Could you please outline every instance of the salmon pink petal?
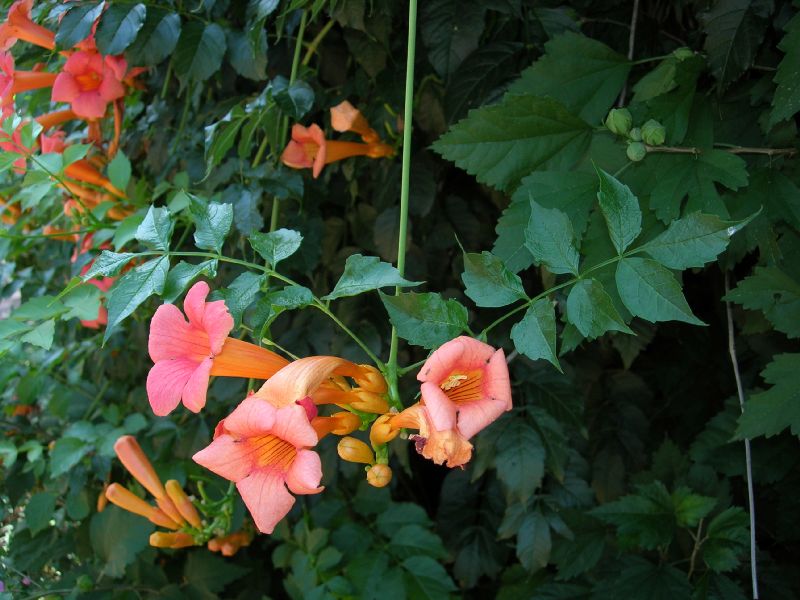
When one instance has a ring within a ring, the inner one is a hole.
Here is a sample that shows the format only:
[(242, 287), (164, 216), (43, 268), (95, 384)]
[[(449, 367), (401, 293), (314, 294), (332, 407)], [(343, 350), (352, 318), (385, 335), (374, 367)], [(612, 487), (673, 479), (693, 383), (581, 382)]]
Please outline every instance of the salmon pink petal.
[(478, 401), (460, 403), (458, 407), (458, 430), (464, 437), (468, 439), (472, 437), (480, 431), (488, 426), (509, 409), (505, 401), (498, 399), (487, 399)]
[(121, 56), (105, 56), (105, 66), (112, 71), (115, 78), (120, 81), (124, 79), (127, 69), (127, 61)]
[(318, 441), (316, 433), (310, 424), (304, 408), (296, 404), (293, 404), (276, 410), (275, 417), (275, 421), (270, 432), (297, 447), (310, 447), (315, 445)]
[(52, 101), (57, 102), (71, 102), (76, 99), (80, 92), (79, 86), (73, 75), (67, 72), (63, 72), (58, 74), (53, 84), (51, 96)]
[(205, 406), (210, 373), (213, 363), (213, 359), (209, 357), (204, 360), (199, 364), (187, 382), (182, 395), (182, 399), (184, 406), (191, 411), (197, 413)]
[(512, 404), (510, 381), (508, 370), (508, 366), (503, 349), (498, 349), (492, 356), (487, 366), (483, 379), (483, 390), (484, 396), (501, 403), (505, 406), (505, 410), (511, 410)]
[(275, 423), (277, 410), (269, 403), (254, 397), (248, 397), (240, 403), (237, 407), (225, 420), (225, 429), (242, 437), (254, 437), (270, 433)]
[(214, 439), (208, 446), (195, 454), (192, 458), (195, 462), (211, 471), (219, 476), (234, 482), (238, 482), (249, 476), (254, 467), (253, 456), (246, 442), (237, 440), (230, 435), (222, 434)]
[(224, 301), (217, 301), (206, 303), (202, 321), (203, 328), (206, 332), (208, 336), (211, 352), (215, 355), (220, 353), (226, 340), (234, 325), (233, 319)]
[(281, 155), (281, 161), (288, 167), (299, 169), (312, 167), (313, 163), (312, 159), (306, 151), (303, 145), (291, 139)]
[(417, 378), (420, 382), (432, 382), (440, 384), (454, 371), (463, 372), (483, 369), (495, 352), (494, 348), (475, 339), (465, 336), (460, 336), (442, 345), (428, 358), (418, 373)]
[(198, 328), (202, 328), (206, 304), (205, 302), (206, 298), (211, 291), (207, 283), (203, 281), (199, 281), (192, 286), (185, 296), (183, 307), (185, 313), (188, 318), (189, 323)]
[(83, 118), (90, 119), (97, 119), (102, 118), (105, 114), (108, 102), (95, 90), (90, 92), (82, 92), (72, 102), (72, 108), (76, 115)]
[(287, 490), (283, 479), (275, 469), (260, 469), (254, 471), (247, 477), (237, 483), (237, 488), (254, 520), (259, 531), (268, 534), (272, 533), (277, 524), (291, 509), (295, 501), (294, 497)]
[(90, 53), (79, 51), (70, 55), (63, 67), (62, 71), (69, 74), (76, 75), (84, 74), (90, 67), (91, 57)]
[(165, 416), (175, 409), (180, 402), (184, 388), (197, 368), (197, 363), (184, 359), (176, 359), (172, 360), (163, 360), (158, 362), (151, 368), (147, 378), (146, 388), (150, 404), (153, 411), (157, 416)]
[(207, 346), (200, 340), (194, 340), (194, 330), (186, 321), (182, 313), (176, 306), (169, 304), (164, 304), (158, 307), (151, 321), (148, 348), (150, 358), (155, 362), (168, 359), (198, 355), (208, 355)]
[(304, 449), (298, 452), (290, 468), (286, 475), (286, 484), (291, 492), (295, 494), (310, 494), (319, 493), (324, 488), (319, 486), (322, 476), (322, 469), (320, 457), (316, 452)]
[(421, 394), (427, 413), (434, 428), (438, 431), (448, 430), (453, 429), (456, 425), (457, 414), (455, 405), (441, 389), (437, 384), (426, 382), (421, 385)]
[(119, 80), (112, 77), (110, 73), (107, 72), (104, 77), (98, 89), (99, 94), (104, 100), (109, 101), (124, 97), (125, 93), (125, 89)]

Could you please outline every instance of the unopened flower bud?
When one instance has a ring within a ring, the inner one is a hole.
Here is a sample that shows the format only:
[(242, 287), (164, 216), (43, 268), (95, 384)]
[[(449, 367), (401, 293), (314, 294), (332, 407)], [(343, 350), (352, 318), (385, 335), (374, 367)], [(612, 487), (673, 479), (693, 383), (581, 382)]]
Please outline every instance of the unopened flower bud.
[(352, 397), (350, 404), (353, 408), (365, 412), (380, 414), (388, 412), (389, 408), (387, 400), (380, 394), (359, 389), (354, 389), (349, 393)]
[(128, 435), (118, 438), (114, 445), (114, 449), (119, 459), (132, 476), (156, 498), (161, 498), (166, 496), (166, 492), (154, 468), (136, 440), (133, 436)]
[(336, 435), (346, 435), (358, 429), (361, 425), (361, 418), (355, 414), (347, 411), (343, 411), (332, 414), (331, 418), (337, 426), (330, 432)]
[(629, 135), (630, 140), (635, 141), (633, 142), (638, 142), (642, 141), (642, 135), (641, 130), (639, 127), (635, 127), (630, 130)]
[(642, 139), (647, 145), (656, 146), (662, 145), (665, 141), (666, 132), (664, 126), (657, 121), (652, 119), (650, 119), (641, 127)]
[(374, 464), (367, 472), (367, 481), (369, 485), (378, 488), (384, 487), (390, 483), (392, 478), (392, 470), (387, 464)]
[(96, 508), (98, 513), (102, 512), (108, 504), (108, 500), (106, 496), (106, 491), (110, 485), (105, 484), (102, 490), (97, 499)]
[(376, 368), (370, 365), (358, 365), (364, 374), (353, 379), (359, 387), (364, 390), (369, 392), (373, 392), (378, 394), (382, 394), (388, 392), (388, 386), (381, 372)]
[(160, 532), (155, 532), (150, 535), (149, 542), (151, 546), (163, 548), (183, 548), (195, 545), (193, 537), (187, 533), (179, 532), (170, 533)]
[(612, 109), (609, 113), (605, 121), (605, 126), (613, 133), (619, 135), (626, 135), (630, 131), (632, 124), (632, 116), (628, 109), (622, 108), (618, 109)]
[(337, 448), (338, 453), (341, 459), (350, 462), (369, 464), (373, 464), (375, 459), (371, 448), (365, 443), (353, 437), (345, 436), (339, 442)]
[(184, 520), (185, 520), (194, 527), (199, 529), (202, 525), (200, 516), (193, 503), (188, 497), (180, 485), (176, 480), (168, 480), (165, 485), (166, 491), (170, 499)]
[(639, 142), (631, 142), (628, 146), (626, 152), (627, 156), (631, 161), (636, 162), (640, 161), (644, 159), (647, 153), (646, 147), (643, 143)]
[(387, 443), (393, 439), (399, 434), (399, 429), (392, 428), (391, 421), (393, 414), (385, 414), (378, 417), (374, 422), (370, 430), (370, 440), (374, 447), (376, 446)]
[(161, 510), (151, 505), (131, 492), (122, 485), (114, 483), (107, 488), (105, 494), (108, 500), (112, 503), (129, 512), (145, 517), (153, 523), (162, 527), (170, 529), (177, 529), (181, 526), (168, 516)]
[(680, 61), (685, 60), (694, 56), (694, 52), (690, 49), (686, 47), (681, 47), (673, 51), (673, 55)]

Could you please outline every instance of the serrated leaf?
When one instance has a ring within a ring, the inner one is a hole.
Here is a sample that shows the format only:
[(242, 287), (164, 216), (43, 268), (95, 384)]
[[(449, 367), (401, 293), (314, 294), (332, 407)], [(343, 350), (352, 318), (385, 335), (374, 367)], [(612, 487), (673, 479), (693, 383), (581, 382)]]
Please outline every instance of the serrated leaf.
[(186, 581), (193, 586), (210, 594), (217, 594), (223, 591), (226, 585), (240, 578), (250, 571), (249, 569), (229, 562), (222, 557), (200, 550), (189, 553), (184, 568), (183, 574)]
[(279, 262), (295, 253), (300, 247), (303, 237), (299, 232), (287, 229), (279, 229), (275, 231), (267, 233), (255, 233), (248, 238), (248, 240), (255, 251), (265, 259), (270, 267), (274, 269)]
[(537, 511), (527, 515), (524, 519), (517, 534), (517, 540), (516, 553), (522, 565), (530, 572), (536, 572), (546, 567), (549, 561), (552, 544), (549, 524), (542, 514)]
[(455, 299), (443, 299), (438, 293), (402, 293), (396, 296), (389, 296), (379, 292), (382, 301), (389, 315), (391, 323), (397, 328), (398, 335), (412, 344), (422, 346), (429, 349), (433, 349), (454, 338), (467, 329), (468, 310)]
[(355, 254), (348, 257), (345, 264), (344, 272), (331, 293), (323, 297), (325, 301), (355, 295), (389, 286), (407, 287), (420, 285), (422, 282), (409, 281), (402, 277), (397, 269), (390, 264), (380, 261), (379, 257), (365, 256)]
[(747, 513), (739, 507), (729, 507), (711, 520), (706, 531), (706, 539), (701, 548), (703, 561), (715, 572), (723, 572), (731, 570), (737, 567), (739, 563), (739, 557), (745, 554), (750, 543), (749, 528), (749, 519)]
[(541, 298), (532, 304), (527, 310), (523, 319), (512, 327), (511, 337), (517, 350), (522, 354), (533, 360), (544, 359), (548, 361), (561, 371), (556, 352), (556, 331), (555, 310), (551, 301), (546, 298)]
[(601, 42), (573, 32), (567, 32), (545, 43), (546, 53), (520, 75), (520, 79), (510, 86), (509, 93), (525, 93), (552, 98), (559, 101), (569, 110), (589, 123), (599, 124), (621, 91), (631, 67), (630, 61)]
[(615, 279), (620, 297), (626, 308), (634, 315), (651, 322), (675, 320), (697, 325), (705, 324), (694, 316), (683, 295), (680, 285), (671, 272), (654, 260), (633, 257), (620, 260), (616, 270)]
[(173, 224), (168, 211), (166, 208), (157, 208), (151, 205), (144, 219), (138, 227), (135, 235), (136, 239), (148, 246), (156, 250), (166, 251), (169, 245)]
[(115, 506), (109, 506), (101, 513), (97, 513), (92, 517), (89, 531), (91, 544), (96, 556), (105, 562), (102, 573), (115, 578), (122, 577), (125, 572), (125, 567), (134, 561), (137, 555), (148, 546), (149, 537), (155, 527), (142, 517), (123, 510)]
[(672, 498), (663, 484), (659, 480), (652, 483), (637, 486), (637, 492), (600, 506), (590, 511), (591, 515), (616, 526), (619, 541), (624, 548), (638, 547), (649, 550), (668, 545), (672, 540), (676, 530), (676, 520)]
[(552, 561), (558, 568), (557, 580), (569, 580), (590, 570), (599, 562), (602, 557), (606, 544), (607, 535), (606, 528), (602, 523), (583, 512), (575, 511), (569, 511), (564, 517), (570, 530), (573, 534), (573, 539), (561, 538), (556, 538), (552, 551)]
[(25, 520), (32, 536), (49, 527), (49, 522), (53, 518), (56, 506), (57, 495), (51, 492), (40, 492), (33, 495), (25, 507)]
[(123, 152), (119, 151), (108, 165), (108, 175), (110, 180), (113, 185), (121, 190), (125, 190), (130, 180), (131, 174), (131, 164), (129, 160)]
[(21, 337), (21, 341), (29, 343), (40, 347), (48, 351), (52, 345), (55, 331), (55, 322), (53, 319), (49, 319), (38, 325), (30, 331)]
[(620, 256), (638, 236), (642, 228), (642, 215), (638, 200), (628, 187), (612, 176), (601, 169), (597, 169), (597, 173), (600, 180), (600, 187), (597, 197), (606, 222), (611, 240)]
[(102, 55), (116, 55), (120, 54), (131, 45), (145, 22), (147, 10), (145, 4), (123, 4), (113, 3), (103, 13), (98, 23), (95, 35), (96, 46)]
[(439, 600), (448, 597), (450, 593), (455, 591), (456, 587), (442, 565), (432, 558), (427, 556), (413, 556), (402, 561), (403, 571), (408, 597), (426, 600)]
[(598, 583), (596, 589), (600, 590), (610, 598), (628, 598), (638, 600), (672, 600), (690, 598), (692, 594), (692, 587), (687, 578), (685, 572), (667, 564), (654, 565), (643, 558), (636, 556), (625, 560), (628, 566), (620, 572), (615, 574), (611, 580), (605, 580)]
[(423, 42), (428, 51), (427, 56), (431, 64), (442, 78), (447, 79), (470, 53), (477, 48), (479, 40), (484, 28), (484, 14), (486, 9), (480, 1), (442, 0), (435, 0), (422, 5), (420, 30)]
[(216, 291), (214, 296), (224, 299), (229, 311), (234, 319), (235, 324), (238, 326), (245, 310), (252, 304), (259, 292), (264, 280), (263, 275), (245, 271), (238, 276), (234, 281), (225, 288)]
[(684, 486), (677, 489), (672, 493), (672, 500), (674, 508), (677, 526), (687, 528), (694, 528), (698, 526), (699, 522), (703, 519), (713, 510), (717, 503), (717, 499), (696, 494), (691, 493), (690, 489)]
[(212, 202), (205, 206), (194, 205), (191, 211), (195, 226), (194, 240), (197, 248), (202, 249), (212, 250), (218, 253), (221, 252), (224, 241), (230, 230), (233, 220), (233, 206), (229, 204)]
[(615, 308), (612, 300), (599, 281), (592, 279), (584, 279), (579, 281), (574, 285), (567, 298), (567, 318), (584, 337), (591, 339), (597, 338), (608, 331), (619, 331), (625, 333), (632, 333)]
[(504, 423), (505, 425), (496, 442), (495, 466), (497, 470), (497, 475), (508, 491), (508, 495), (522, 503), (526, 503), (540, 486), (544, 473), (545, 450), (540, 437), (536, 430), (523, 419), (511, 417), (494, 425), (499, 429)]
[(175, 70), (183, 81), (204, 81), (219, 70), (226, 48), (225, 33), (217, 23), (205, 23), (201, 21), (190, 20), (184, 24), (173, 57)]
[(474, 253), (464, 253), (464, 271), (461, 276), (465, 286), (465, 294), (480, 307), (502, 307), (522, 299), (528, 299), (523, 287), (521, 279), (507, 268), (500, 259), (489, 252), (484, 251), (480, 254)]
[(165, 282), (162, 297), (165, 303), (173, 303), (193, 281), (202, 274), (212, 278), (216, 275), (217, 265), (217, 259), (210, 259), (197, 264), (192, 264), (182, 261), (170, 269)]
[(800, 354), (786, 354), (777, 354), (761, 373), (765, 381), (773, 386), (770, 389), (750, 396), (746, 403), (744, 412), (740, 418), (735, 437), (741, 439), (762, 436), (770, 437), (779, 433), (789, 427), (793, 435), (800, 436), (800, 389), (797, 384), (797, 374), (800, 369)]
[(557, 209), (546, 209), (532, 199), (530, 200), (531, 214), (525, 233), (525, 244), (536, 262), (544, 265), (552, 272), (558, 274), (572, 273), (578, 275), (579, 257), (575, 243), (572, 225), (567, 214)]
[(135, 267), (120, 278), (108, 293), (106, 303), (108, 314), (108, 322), (104, 336), (104, 341), (107, 340), (114, 328), (152, 294), (159, 294), (163, 291), (169, 267), (169, 260), (165, 255)]
[(436, 559), (443, 559), (449, 556), (443, 545), (441, 538), (428, 528), (417, 524), (409, 524), (400, 527), (391, 533), (391, 542), (390, 552), (400, 559), (416, 556), (429, 556)]
[(118, 274), (121, 269), (138, 255), (134, 253), (119, 253), (103, 250), (99, 256), (93, 261), (91, 266), (88, 270), (82, 277), (83, 281), (88, 281), (99, 276), (114, 276)]
[(752, 275), (740, 281), (735, 289), (731, 290), (725, 297), (726, 300), (739, 304), (748, 309), (762, 311), (775, 328), (791, 338), (800, 337), (800, 284), (791, 277), (776, 267), (762, 267), (758, 266)]
[(712, 71), (722, 87), (726, 87), (740, 76), (753, 64), (758, 49), (762, 42), (767, 23), (767, 18), (771, 13), (773, 4), (772, 0), (719, 0), (703, 18), (705, 29), (707, 34), (704, 46)]
[(97, 318), (98, 313), (100, 306), (100, 289), (93, 285), (89, 284), (83, 284), (74, 288), (62, 297), (63, 304), (71, 309), (68, 313), (64, 314), (61, 318), (65, 320), (76, 318), (83, 320), (92, 320)]
[(454, 126), (433, 144), (433, 149), (445, 158), (476, 177), (481, 182), (503, 191), (513, 189), (524, 176), (535, 170), (568, 170), (579, 160), (587, 148), (591, 137), (591, 129), (586, 122), (570, 113), (559, 103), (551, 99), (525, 95), (509, 95), (499, 104), (472, 110), (467, 117)]
[(151, 5), (147, 10), (146, 18), (134, 42), (127, 50), (127, 55), (132, 63), (137, 65), (152, 66), (157, 64), (172, 54), (178, 42), (181, 32), (181, 20), (179, 15)]
[(55, 40), (58, 48), (65, 49), (70, 49), (91, 35), (93, 24), (102, 13), (105, 2), (80, 4), (71, 8), (64, 13), (55, 36)]
[(786, 33), (777, 47), (786, 54), (779, 64), (774, 78), (777, 88), (772, 100), (772, 111), (770, 115), (769, 124), (773, 125), (796, 114), (800, 109), (800, 79), (797, 75), (800, 71), (800, 14), (796, 14), (784, 27)]
[(666, 230), (640, 248), (663, 265), (672, 269), (682, 270), (694, 267), (700, 267), (713, 260), (726, 249), (732, 235), (743, 227), (743, 222), (724, 221), (715, 215), (711, 215), (695, 212), (683, 218), (671, 222)]

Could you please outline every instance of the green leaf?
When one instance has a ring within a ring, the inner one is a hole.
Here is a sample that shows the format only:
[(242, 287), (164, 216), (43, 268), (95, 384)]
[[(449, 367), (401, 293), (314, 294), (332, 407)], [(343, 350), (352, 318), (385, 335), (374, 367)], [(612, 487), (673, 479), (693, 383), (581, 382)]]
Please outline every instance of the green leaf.
[(63, 49), (70, 49), (91, 35), (93, 24), (102, 13), (105, 2), (94, 3), (80, 4), (69, 9), (64, 13), (55, 36), (55, 40), (58, 48)]
[(121, 190), (125, 190), (130, 180), (131, 174), (131, 164), (129, 160), (123, 152), (119, 151), (108, 165), (108, 175), (110, 180), (113, 185)]
[(674, 507), (677, 525), (684, 528), (694, 528), (698, 526), (699, 522), (707, 516), (714, 508), (717, 503), (717, 499), (691, 493), (690, 489), (686, 487), (681, 487), (672, 492), (672, 500)]
[(665, 231), (641, 247), (652, 257), (668, 268), (680, 270), (695, 267), (700, 267), (713, 260), (726, 249), (732, 235), (741, 229), (746, 222), (737, 222), (723, 221), (716, 216), (695, 212), (681, 219), (673, 221)]
[(617, 312), (610, 297), (604, 289), (601, 283), (594, 279), (584, 279), (579, 281), (574, 285), (567, 298), (567, 318), (583, 336), (591, 339), (599, 337), (608, 331), (618, 331), (631, 334), (632, 332)]
[(202, 274), (208, 277), (215, 277), (217, 269), (217, 259), (210, 259), (197, 264), (192, 264), (182, 261), (170, 269), (165, 282), (162, 297), (164, 302), (173, 303), (194, 280)]
[(777, 86), (772, 102), (772, 110), (769, 121), (770, 126), (791, 117), (800, 110), (800, 80), (797, 75), (800, 70), (800, 14), (796, 14), (784, 27), (786, 33), (777, 47), (786, 54), (778, 66), (774, 79)]
[(131, 45), (144, 24), (147, 10), (144, 4), (119, 4), (115, 3), (109, 5), (100, 18), (95, 35), (96, 45), (102, 55), (116, 55), (120, 54)]
[(142, 517), (138, 516), (114, 506), (109, 506), (101, 513), (95, 514), (91, 520), (89, 533), (92, 547), (96, 555), (105, 563), (102, 573), (115, 578), (123, 577), (125, 571), (125, 567), (133, 562), (138, 554), (148, 546), (150, 534), (154, 531), (154, 526)]
[(21, 337), (22, 341), (38, 346), (48, 351), (52, 345), (55, 328), (55, 321), (51, 319), (43, 322)]
[(628, 187), (612, 176), (601, 169), (597, 169), (597, 173), (600, 180), (600, 187), (597, 197), (606, 222), (611, 240), (620, 256), (638, 236), (642, 228), (642, 215), (638, 200)]
[(654, 565), (642, 557), (630, 557), (626, 562), (629, 566), (623, 570), (610, 581), (606, 580), (599, 583), (595, 589), (609, 598), (628, 598), (634, 600), (666, 600), (687, 599), (692, 596), (692, 587), (687, 578), (685, 572), (667, 564)]
[(480, 307), (502, 307), (522, 299), (527, 299), (520, 277), (510, 271), (499, 258), (485, 251), (480, 254), (474, 253), (464, 253), (464, 271), (461, 277), (466, 287), (464, 293)]
[(279, 0), (249, 0), (247, 7), (247, 15), (249, 20), (257, 21), (264, 19), (275, 11), (279, 4)]
[(517, 350), (522, 354), (533, 360), (544, 359), (548, 361), (561, 371), (556, 352), (556, 331), (555, 311), (552, 302), (546, 298), (540, 298), (529, 307), (522, 320), (513, 326), (511, 332), (511, 337)]
[(16, 461), (18, 456), (18, 450), (12, 441), (3, 439), (5, 440), (0, 440), (0, 464), (7, 473)]
[(601, 42), (573, 32), (567, 32), (545, 43), (546, 53), (530, 67), (522, 72), (519, 80), (510, 86), (509, 93), (524, 93), (552, 98), (560, 102), (570, 111), (590, 123), (599, 125), (621, 91), (631, 67), (630, 61)]
[(239, 74), (255, 81), (262, 81), (267, 78), (266, 74), (267, 58), (267, 38), (265, 29), (261, 28), (257, 33), (259, 42), (257, 47), (252, 43), (247, 33), (238, 31), (227, 31), (227, 42), (228, 58), (230, 63)]
[(99, 256), (94, 260), (90, 268), (82, 277), (83, 281), (88, 281), (99, 276), (114, 276), (118, 274), (120, 270), (134, 258), (138, 255), (134, 253), (119, 253), (103, 250)]
[(197, 20), (188, 20), (183, 27), (173, 57), (175, 71), (182, 80), (204, 81), (220, 69), (226, 47), (225, 33), (217, 23), (207, 23)]
[(194, 236), (196, 248), (212, 250), (220, 254), (225, 239), (229, 232), (233, 221), (233, 205), (226, 203), (218, 203), (212, 202), (205, 206), (197, 204), (193, 205), (191, 211), (196, 229)]
[(93, 285), (89, 284), (83, 284), (74, 288), (62, 297), (63, 304), (72, 309), (61, 317), (64, 321), (73, 318), (77, 318), (81, 320), (92, 320), (97, 318), (100, 305), (100, 289)]
[(449, 598), (451, 592), (455, 592), (457, 588), (441, 564), (429, 556), (413, 556), (404, 560), (401, 564), (408, 593), (408, 597), (423, 600), (439, 600)]
[(58, 477), (69, 471), (91, 450), (91, 446), (82, 440), (71, 437), (63, 437), (56, 441), (50, 453), (50, 460), (49, 464), (51, 477), (54, 478)]
[(680, 285), (671, 272), (654, 260), (633, 257), (620, 260), (617, 266), (615, 278), (620, 297), (626, 308), (634, 315), (651, 322), (675, 320), (697, 325), (705, 324), (694, 316), (682, 293)]
[(331, 293), (323, 297), (324, 300), (331, 300), (343, 297), (352, 296), (389, 286), (407, 287), (420, 285), (422, 283), (407, 280), (401, 276), (398, 270), (390, 264), (380, 261), (379, 257), (365, 256), (355, 254), (348, 257), (345, 264), (344, 271), (342, 275)]
[(468, 312), (466, 308), (454, 299), (443, 299), (438, 293), (402, 293), (396, 296), (389, 296), (379, 292), (382, 301), (389, 315), (391, 323), (397, 328), (398, 335), (412, 344), (422, 346), (429, 349), (435, 348), (454, 338), (467, 329)]
[(53, 517), (55, 512), (57, 495), (51, 492), (40, 492), (33, 495), (25, 508), (25, 519), (32, 536), (34, 536), (41, 531), (50, 526), (50, 521)]
[(530, 196), (526, 192), (523, 197), (517, 197), (519, 191), (524, 188), (524, 179), (523, 184), (515, 194), (510, 205), (504, 210), (498, 221), (495, 229), (497, 236), (492, 252), (495, 256), (499, 257), (511, 272), (516, 273), (527, 268), (533, 264), (534, 260), (525, 243), (525, 233), (531, 216)]
[(264, 280), (263, 275), (259, 275), (248, 271), (242, 273), (226, 288), (218, 290), (214, 295), (223, 298), (229, 311), (233, 317), (236, 325), (240, 323), (244, 311), (252, 304), (259, 292)]
[(592, 569), (601, 560), (606, 544), (607, 537), (606, 527), (598, 520), (581, 511), (569, 511), (564, 517), (570, 530), (573, 534), (572, 538), (556, 538), (553, 545), (552, 554), (552, 561), (558, 568), (557, 580), (570, 580)]
[(303, 81), (297, 81), (289, 85), (288, 81), (281, 77), (279, 77), (272, 81), (272, 92), (275, 102), (281, 110), (293, 119), (297, 120), (301, 118), (310, 111), (313, 106), (314, 98), (314, 92), (310, 85)]
[(157, 208), (151, 205), (144, 219), (137, 229), (135, 235), (136, 239), (148, 246), (156, 250), (166, 251), (169, 245), (173, 224), (168, 211), (166, 208)]
[(800, 436), (800, 389), (797, 384), (797, 374), (800, 370), (800, 354), (777, 354), (762, 372), (761, 375), (772, 387), (766, 391), (751, 395), (747, 401), (735, 435), (736, 439), (752, 438), (762, 436), (770, 437), (779, 433), (789, 427), (793, 435)]
[(544, 265), (552, 272), (558, 274), (572, 273), (578, 275), (579, 257), (575, 243), (572, 225), (567, 215), (558, 209), (546, 209), (532, 199), (530, 200), (531, 214), (525, 233), (525, 244), (536, 262)]
[(248, 568), (242, 567), (204, 550), (190, 552), (186, 560), (183, 573), (185, 580), (191, 585), (210, 594), (219, 594), (230, 583), (242, 577), (249, 572)]
[(217, 165), (222, 162), (233, 145), (240, 129), (246, 121), (245, 115), (235, 111), (228, 113), (219, 121), (205, 127), (205, 145), (206, 175), (210, 174), (212, 169)]
[(526, 515), (517, 534), (517, 540), (516, 553), (522, 565), (530, 572), (536, 572), (546, 567), (550, 558), (552, 543), (549, 524), (540, 512), (536, 511)]
[(785, 333), (790, 338), (800, 337), (800, 284), (791, 277), (776, 267), (756, 267), (754, 274), (740, 281), (735, 289), (729, 292), (724, 299), (741, 305), (745, 308), (752, 310), (760, 310), (778, 331)]
[(659, 480), (651, 483), (637, 486), (637, 492), (608, 503), (591, 510), (590, 514), (617, 527), (618, 539), (623, 548), (639, 547), (646, 550), (652, 550), (670, 544), (676, 530), (676, 520), (672, 497)]
[(29, 300), (17, 308), (12, 314), (12, 318), (19, 320), (36, 320), (52, 318), (58, 316), (66, 311), (66, 307), (56, 298), (52, 296), (39, 296)]
[(633, 86), (633, 92), (632, 103), (638, 103), (647, 101), (667, 93), (674, 89), (677, 85), (676, 78), (677, 70), (680, 60), (673, 55), (670, 55), (644, 76)]
[(739, 563), (739, 557), (746, 553), (750, 543), (749, 528), (749, 519), (747, 514), (741, 507), (729, 507), (711, 520), (706, 531), (706, 539), (701, 548), (703, 561), (715, 572), (723, 572), (731, 570), (737, 567)]
[(570, 113), (559, 103), (551, 99), (525, 95), (509, 95), (499, 104), (476, 109), (433, 144), (433, 149), (444, 157), (476, 177), (481, 182), (503, 191), (513, 189), (524, 176), (535, 170), (568, 170), (579, 160), (588, 147), (592, 129), (582, 120)]
[(416, 556), (428, 556), (438, 559), (446, 559), (448, 554), (443, 545), (441, 538), (428, 528), (417, 524), (409, 524), (400, 527), (391, 534), (390, 552), (400, 559)]
[(135, 41), (128, 49), (127, 54), (132, 64), (147, 66), (154, 66), (172, 54), (178, 42), (181, 32), (181, 20), (179, 15), (151, 5), (147, 10), (146, 18)]
[(480, 37), (484, 29), (484, 14), (486, 9), (480, 1), (442, 0), (433, 0), (422, 5), (420, 30), (423, 42), (427, 50), (427, 58), (441, 77), (447, 79), (472, 51), (478, 48)]
[(107, 295), (108, 322), (104, 336), (104, 341), (108, 339), (113, 329), (151, 295), (155, 293), (159, 294), (163, 291), (169, 267), (169, 260), (167, 256), (163, 256), (139, 265), (121, 277)]
[(297, 231), (285, 229), (279, 229), (275, 231), (267, 233), (255, 233), (248, 238), (248, 240), (253, 248), (260, 256), (266, 260), (269, 267), (274, 269), (279, 262), (295, 253), (299, 248), (304, 237)]
[[(524, 419), (511, 417), (504, 419), (505, 427), (500, 433), (496, 443), (495, 465), (498, 477), (506, 487), (509, 496), (522, 503), (526, 503), (540, 486), (544, 473), (545, 450), (539, 435)], [(496, 427), (500, 426), (499, 422)]]
[(773, 4), (771, 0), (719, 0), (709, 12), (705, 14), (703, 19), (707, 35), (704, 46), (712, 71), (722, 87), (726, 87), (741, 76), (754, 62), (758, 49), (762, 43)]

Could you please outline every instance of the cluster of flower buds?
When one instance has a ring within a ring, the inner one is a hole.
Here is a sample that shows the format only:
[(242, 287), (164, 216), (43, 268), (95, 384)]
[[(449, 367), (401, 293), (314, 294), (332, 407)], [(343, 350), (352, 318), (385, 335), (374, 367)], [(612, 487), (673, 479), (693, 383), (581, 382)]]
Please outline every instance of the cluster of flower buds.
[(628, 138), (626, 152), (629, 159), (634, 162), (642, 161), (647, 153), (649, 147), (661, 146), (665, 143), (666, 133), (664, 126), (654, 119), (649, 119), (640, 127), (633, 127), (633, 118), (629, 110), (625, 108), (617, 108), (610, 111), (604, 123), (607, 129), (616, 135)]

